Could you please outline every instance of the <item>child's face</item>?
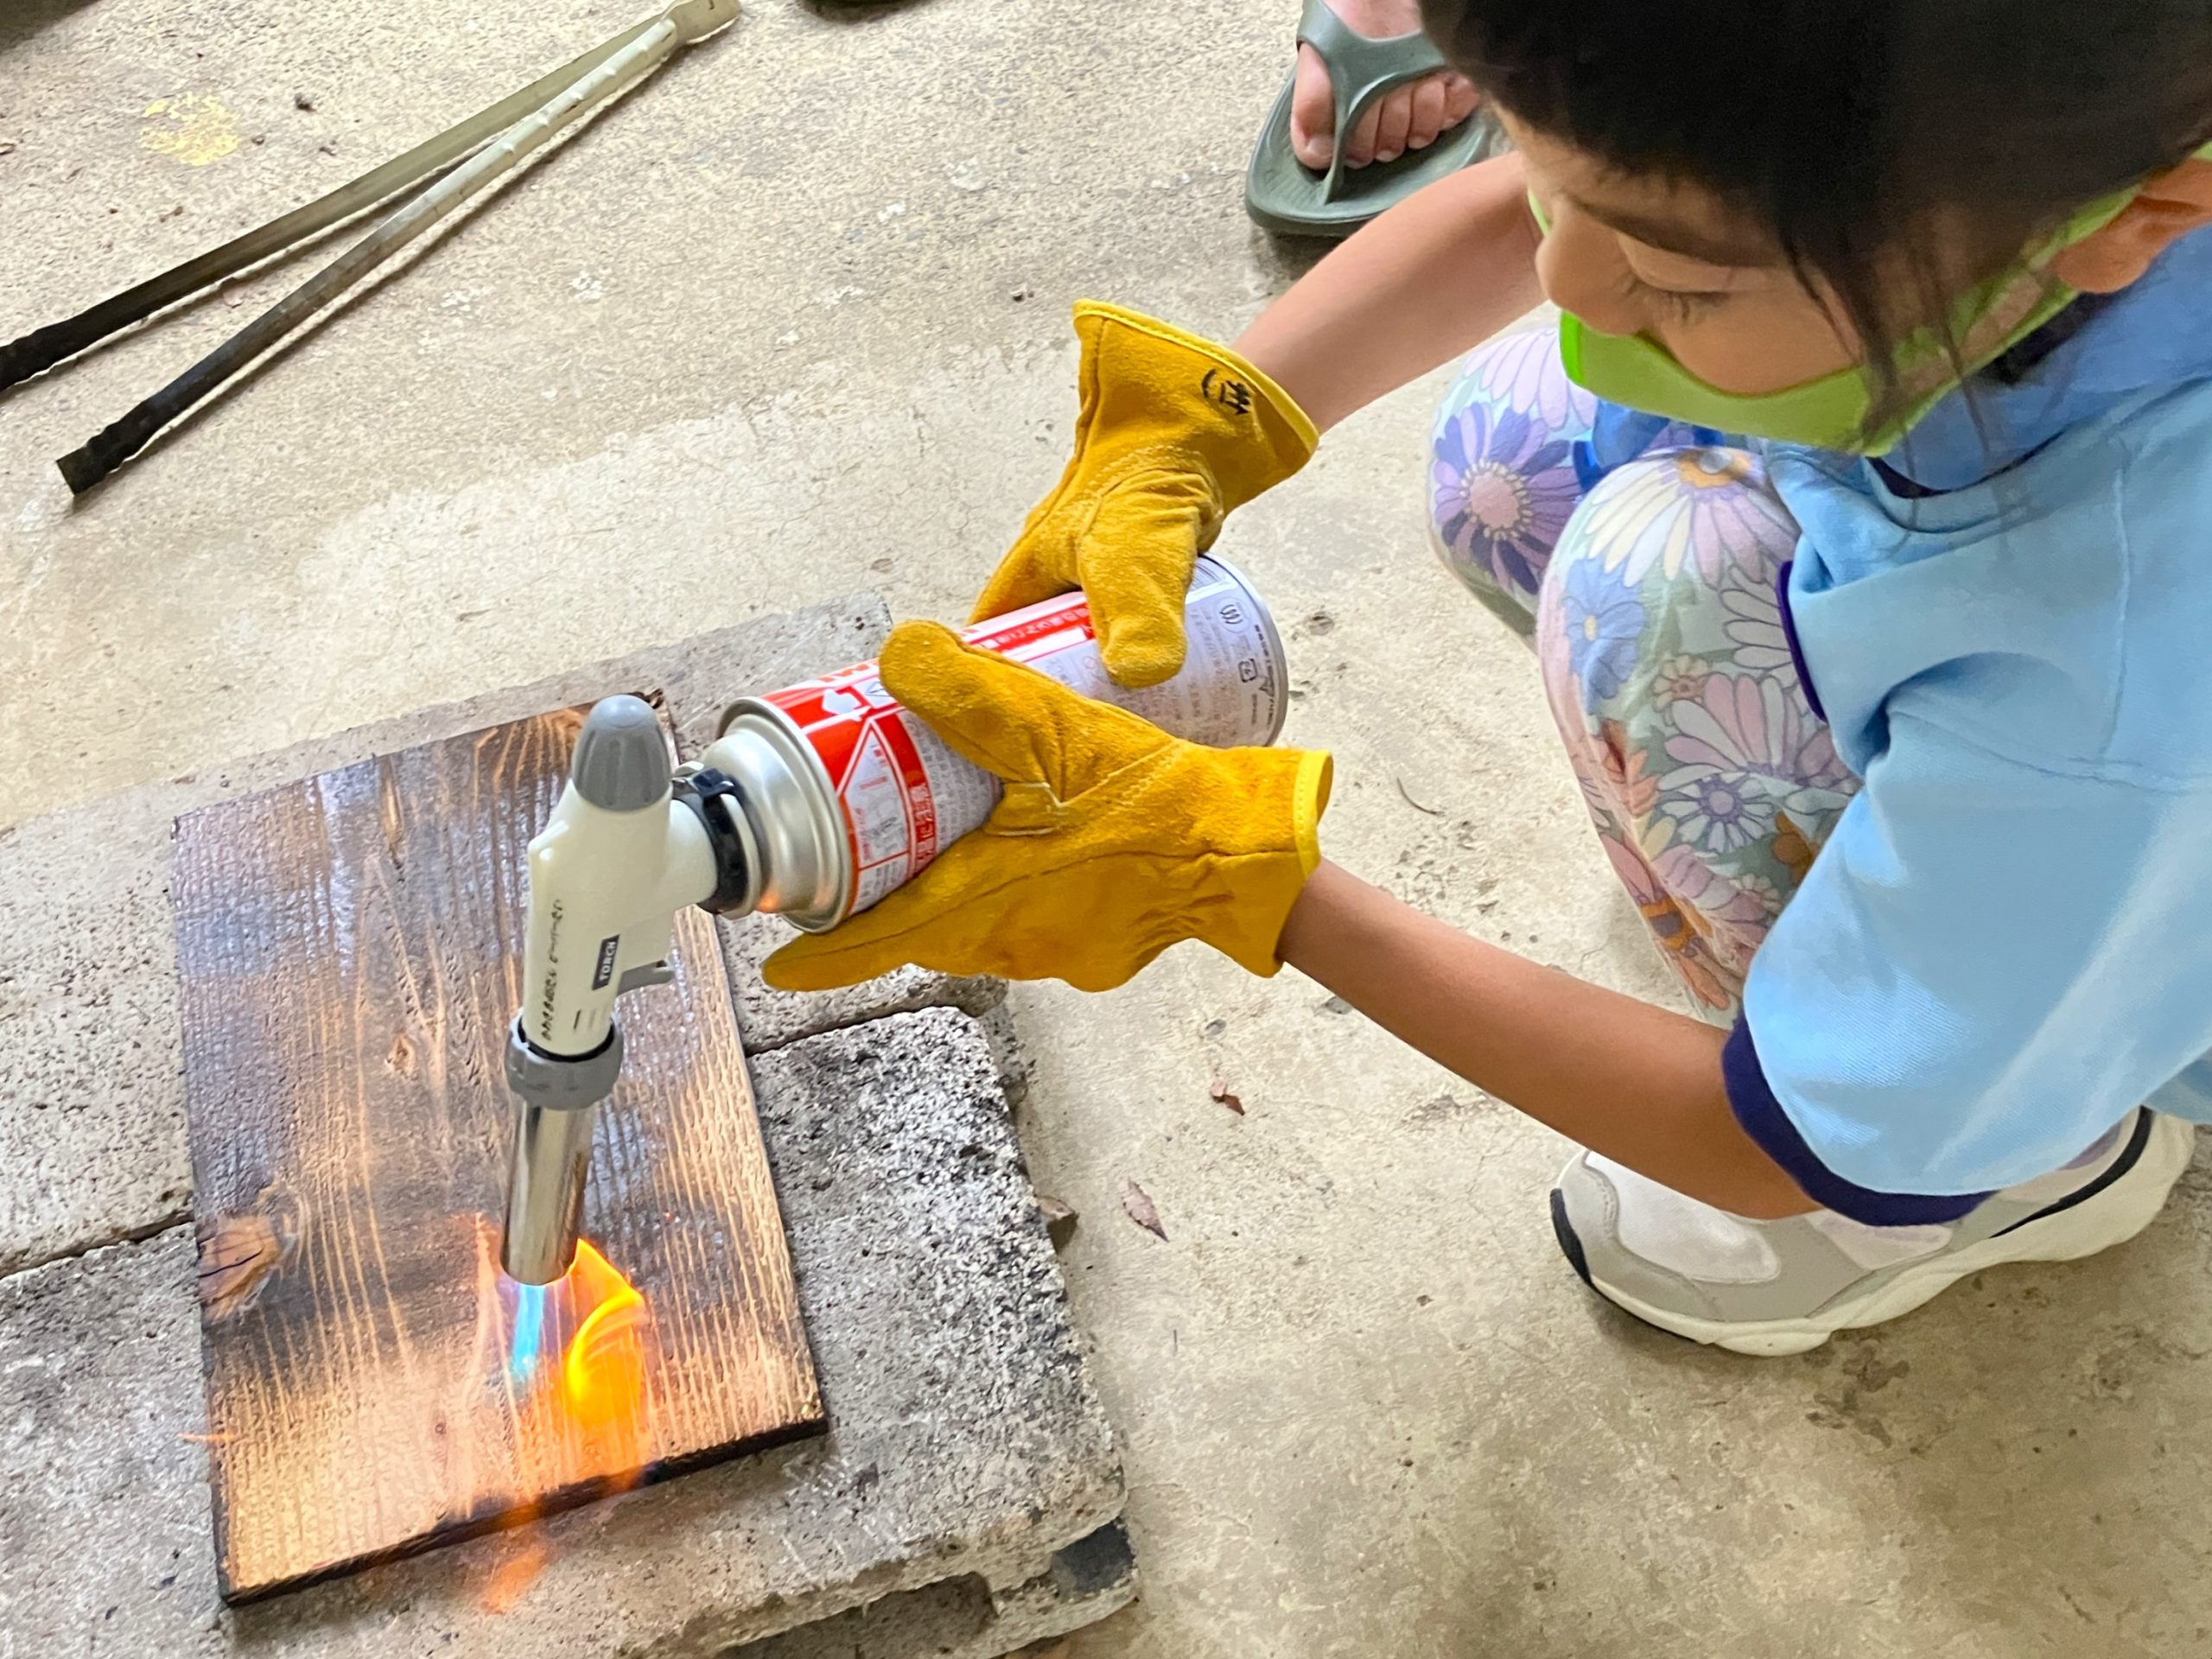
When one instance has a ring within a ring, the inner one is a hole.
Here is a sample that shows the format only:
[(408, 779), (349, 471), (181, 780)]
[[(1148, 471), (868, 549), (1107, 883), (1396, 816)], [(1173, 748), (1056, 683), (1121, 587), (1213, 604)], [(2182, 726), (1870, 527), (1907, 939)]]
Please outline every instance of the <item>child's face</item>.
[(1770, 238), (1743, 225), (1699, 188), (1620, 175), (1572, 147), (1533, 130), (1501, 111), (1501, 119), (1522, 153), (1529, 187), (1552, 226), (1537, 255), (1537, 273), (1548, 298), (1603, 334), (1648, 335), (1665, 346), (1686, 370), (1720, 391), (1738, 394), (1769, 393), (1817, 378), (1858, 361), (1854, 342), (1783, 261)]

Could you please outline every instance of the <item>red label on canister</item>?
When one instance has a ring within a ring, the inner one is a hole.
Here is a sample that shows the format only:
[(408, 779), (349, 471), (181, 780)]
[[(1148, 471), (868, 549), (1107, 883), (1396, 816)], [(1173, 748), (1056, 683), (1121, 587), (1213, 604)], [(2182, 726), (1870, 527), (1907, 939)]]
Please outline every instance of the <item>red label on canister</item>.
[[(923, 723), (908, 716), (884, 687), (872, 661), (770, 694), (764, 699), (789, 717), (821, 762), (843, 815), (842, 829), (850, 859), (849, 912), (863, 911), (921, 872), (948, 843), (982, 824), (1001, 794), (999, 779), (955, 754)], [(1199, 560), (1186, 604), (1187, 661), (1177, 676), (1160, 685), (1132, 691), (1112, 682), (1103, 671), (1086, 601), (1074, 593), (975, 626), (962, 635), (968, 643), (1021, 661), (1079, 692), (1128, 709), (1179, 737), (1219, 747), (1270, 743), (1281, 728), (1289, 691), (1280, 646), (1266, 608), (1237, 573), (1216, 560)]]

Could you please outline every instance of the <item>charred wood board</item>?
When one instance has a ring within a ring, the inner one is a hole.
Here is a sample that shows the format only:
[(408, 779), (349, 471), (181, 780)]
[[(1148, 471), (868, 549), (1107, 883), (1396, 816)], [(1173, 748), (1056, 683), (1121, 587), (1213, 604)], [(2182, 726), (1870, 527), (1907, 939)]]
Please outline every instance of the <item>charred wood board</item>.
[(670, 985), (632, 994), (620, 1006), (627, 1064), (597, 1126), (584, 1229), (597, 1248), (562, 1285), (532, 1294), (498, 1273), (499, 1223), (514, 1107), (502, 1075), (503, 1040), (519, 995), (526, 843), (556, 804), (583, 710), (568, 709), (408, 750), (189, 814), (176, 823), (173, 861), (218, 1560), (225, 1599), (239, 1602), (505, 1525), (821, 1428), (823, 1414), (713, 922), (695, 910), (677, 918)]

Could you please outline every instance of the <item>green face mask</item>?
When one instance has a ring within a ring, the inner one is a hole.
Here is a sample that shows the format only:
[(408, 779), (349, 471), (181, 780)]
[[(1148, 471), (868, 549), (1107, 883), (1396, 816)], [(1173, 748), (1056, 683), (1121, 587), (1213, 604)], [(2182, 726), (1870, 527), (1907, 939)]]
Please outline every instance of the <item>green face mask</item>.
[[(1910, 399), (1902, 411), (1877, 426), (1867, 425), (1875, 398), (1874, 385), (1863, 366), (1853, 365), (1799, 385), (1764, 394), (1732, 394), (1693, 376), (1664, 346), (1646, 337), (1605, 334), (1564, 311), (1559, 325), (1562, 359), (1570, 378), (1599, 397), (1641, 411), (1729, 433), (1871, 455), (1885, 454), (1959, 382), (2031, 334), (2078, 297), (2077, 291), (2047, 279), (2047, 266), (2056, 253), (2107, 226), (2133, 200), (2139, 187), (2116, 193), (2082, 209), (2051, 239), (2016, 265), (1978, 286), (1955, 308), (1949, 340), (1972, 341), (1972, 353), (1954, 359), (1939, 330), (1924, 328), (1899, 347), (1895, 363)], [(1549, 234), (1548, 218), (1530, 197), (1539, 229)], [(2212, 145), (2197, 154), (2212, 160)]]

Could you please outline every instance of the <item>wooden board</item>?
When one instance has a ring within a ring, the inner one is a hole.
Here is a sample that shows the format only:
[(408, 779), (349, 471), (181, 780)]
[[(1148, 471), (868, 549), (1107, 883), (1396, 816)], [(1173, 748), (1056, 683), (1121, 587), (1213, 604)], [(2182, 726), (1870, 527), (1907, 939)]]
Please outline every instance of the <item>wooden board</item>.
[[(672, 985), (630, 994), (620, 1007), (628, 1056), (621, 1084), (600, 1113), (585, 1230), (644, 1298), (640, 1308), (580, 1272), (543, 1302), (542, 1339), (513, 1355), (518, 1291), (497, 1273), (498, 1231), (513, 1109), (502, 1072), (503, 1040), (519, 993), (525, 843), (555, 805), (583, 711), (573, 709), (411, 749), (181, 818), (172, 851), (219, 1567), (225, 1599), (245, 1600), (475, 1533), (820, 1428), (823, 1415), (712, 920), (694, 910), (677, 920)], [(557, 1349), (606, 1300), (571, 1369)]]

